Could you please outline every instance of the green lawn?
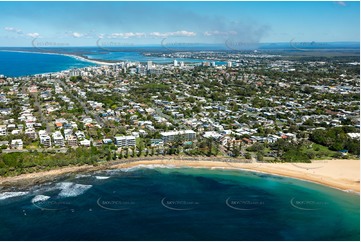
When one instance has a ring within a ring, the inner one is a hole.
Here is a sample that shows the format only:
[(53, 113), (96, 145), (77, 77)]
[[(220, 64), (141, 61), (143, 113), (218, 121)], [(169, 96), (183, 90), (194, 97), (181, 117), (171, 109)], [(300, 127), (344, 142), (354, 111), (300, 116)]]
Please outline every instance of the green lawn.
[(303, 152), (308, 153), (309, 152), (314, 154), (315, 156), (316, 157), (312, 159), (324, 159), (331, 158), (338, 152), (330, 150), (328, 147), (324, 146), (314, 143), (312, 143), (312, 147), (306, 147), (306, 146), (302, 148), (302, 150)]

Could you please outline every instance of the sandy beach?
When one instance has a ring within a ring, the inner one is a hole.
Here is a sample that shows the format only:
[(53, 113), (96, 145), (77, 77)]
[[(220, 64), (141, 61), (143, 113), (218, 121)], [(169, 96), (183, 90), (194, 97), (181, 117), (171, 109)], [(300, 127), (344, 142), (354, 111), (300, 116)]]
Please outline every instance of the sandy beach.
[(23, 185), (32, 185), (51, 180), (58, 176), (73, 173), (87, 172), (106, 169), (111, 169), (128, 168), (140, 166), (155, 166), (185, 167), (200, 168), (219, 169), (242, 170), (246, 170), (294, 178), (309, 181), (345, 191), (360, 193), (360, 160), (316, 160), (311, 163), (260, 163), (238, 162), (222, 159), (222, 161), (217, 161), (214, 159), (200, 158), (170, 157), (158, 158), (137, 160), (130, 160), (125, 163), (115, 162), (106, 163), (96, 166), (75, 166), (40, 172), (20, 175), (15, 177), (0, 177), (0, 186)]

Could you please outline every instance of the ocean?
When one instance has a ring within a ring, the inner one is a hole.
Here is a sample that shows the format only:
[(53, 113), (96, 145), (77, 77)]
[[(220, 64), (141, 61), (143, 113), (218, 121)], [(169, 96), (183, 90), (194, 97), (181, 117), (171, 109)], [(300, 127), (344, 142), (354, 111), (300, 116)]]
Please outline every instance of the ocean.
[(76, 68), (81, 68), (91, 66), (95, 66), (96, 64), (89, 62), (84, 61), (68, 56), (53, 54), (35, 53), (13, 52), (4, 51), (0, 51), (0, 75), (4, 75), (10, 77), (15, 77), (31, 75), (55, 72)]
[(360, 212), (359, 195), (345, 192), (308, 182), (288, 178), (238, 170), (180, 168), (180, 169), (150, 166), (71, 175), (25, 190), (0, 193), (0, 240), (7, 240), (189, 240), (360, 240)]

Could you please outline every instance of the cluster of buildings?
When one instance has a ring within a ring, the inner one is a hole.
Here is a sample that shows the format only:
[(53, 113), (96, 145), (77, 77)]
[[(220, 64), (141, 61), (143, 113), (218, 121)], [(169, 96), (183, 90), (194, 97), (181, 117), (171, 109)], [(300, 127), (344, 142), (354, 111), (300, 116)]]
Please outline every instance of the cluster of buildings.
[[(327, 63), (311, 62), (301, 65), (296, 61), (284, 60), (278, 56), (242, 55), (221, 54), (220, 58), (226, 64), (218, 66), (212, 61), (204, 62), (202, 68), (175, 60), (169, 65), (156, 65), (150, 61), (146, 63), (132, 62), (122, 62), (111, 65), (90, 67), (31, 77), (15, 78), (0, 78), (0, 85), (8, 88), (0, 92), (0, 131), (1, 145), (10, 149), (24, 149), (24, 147), (36, 147), (36, 142), (43, 148), (59, 147), (94, 146), (113, 144), (120, 148), (137, 146), (137, 139), (148, 140), (150, 146), (164, 146), (177, 142), (198, 141), (204, 138), (212, 138), (222, 146), (238, 141), (248, 145), (255, 143), (273, 143), (280, 139), (298, 140), (307, 137), (313, 130), (341, 126), (347, 124), (359, 128), (359, 100), (354, 99), (359, 93), (359, 75), (348, 72), (335, 62), (332, 66), (336, 70), (340, 69), (342, 73), (336, 77), (325, 77), (310, 81), (301, 77), (291, 79), (289, 74), (297, 71), (309, 76), (316, 67), (327, 75)], [(133, 95), (136, 90), (150, 84), (161, 85), (164, 89), (152, 89), (141, 95)], [(265, 71), (280, 73), (278, 77), (272, 78), (264, 74)], [(72, 77), (80, 77), (81, 81), (72, 80)], [(350, 134), (354, 139), (360, 136)], [(201, 58), (203, 54), (198, 54), (197, 58)], [(125, 130), (119, 132), (120, 127)], [(210, 53), (208, 58), (213, 57)]]

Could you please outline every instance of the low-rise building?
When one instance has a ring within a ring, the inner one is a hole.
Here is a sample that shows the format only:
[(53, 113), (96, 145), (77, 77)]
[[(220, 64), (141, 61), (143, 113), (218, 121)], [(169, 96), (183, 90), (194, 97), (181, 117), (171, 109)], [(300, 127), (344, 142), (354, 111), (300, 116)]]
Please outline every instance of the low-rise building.
[(11, 147), (12, 149), (16, 149), (20, 150), (23, 149), (23, 141), (20, 139), (15, 139), (11, 141)]
[(37, 135), (34, 129), (30, 128), (31, 129), (26, 129), (25, 132), (25, 136), (26, 134), (29, 138), (33, 139), (36, 139)]
[(5, 125), (0, 125), (0, 136), (6, 136), (7, 134), (7, 126)]
[(78, 145), (78, 141), (76, 136), (72, 135), (68, 136), (67, 137), (67, 144), (70, 146), (76, 146)]
[(160, 133), (165, 144), (166, 143), (171, 142), (179, 140), (182, 141), (188, 141), (195, 140), (196, 138), (196, 133), (192, 130), (186, 130), (182, 131), (174, 131), (164, 132)]
[(150, 140), (151, 144), (151, 147), (162, 146), (164, 145), (164, 143), (162, 139), (152, 139)]
[(61, 133), (60, 131), (57, 131), (52, 134), (52, 135), (54, 143), (55, 146), (59, 146), (61, 147), (65, 146), (64, 139), (64, 138)]
[(134, 136), (118, 136), (114, 138), (115, 140), (114, 144), (115, 143), (118, 147), (125, 147), (132, 146), (136, 146), (136, 137)]
[(38, 134), (39, 134), (40, 144), (44, 145), (46, 147), (51, 147), (52, 143), (51, 138), (47, 133), (45, 130), (40, 130)]
[(79, 142), (81, 146), (90, 147), (91, 143), (91, 141), (86, 139), (83, 140)]

